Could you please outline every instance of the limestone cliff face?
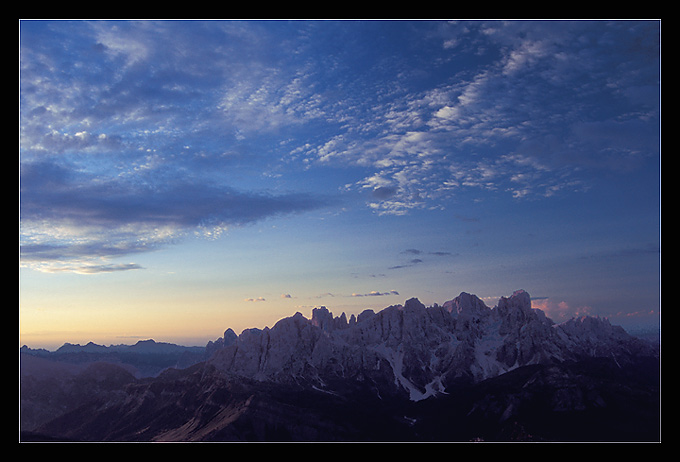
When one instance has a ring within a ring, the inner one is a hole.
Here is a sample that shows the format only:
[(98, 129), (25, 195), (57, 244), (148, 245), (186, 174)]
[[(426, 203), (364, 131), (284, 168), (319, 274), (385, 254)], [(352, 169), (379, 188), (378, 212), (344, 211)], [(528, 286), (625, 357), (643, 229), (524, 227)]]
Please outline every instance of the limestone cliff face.
[(334, 379), (363, 380), (368, 377), (390, 385), (391, 392), (405, 392), (413, 400), (420, 400), (444, 391), (447, 385), (458, 379), (478, 381), (493, 377), (527, 364), (544, 364), (557, 361), (575, 360), (594, 355), (626, 355), (647, 347), (605, 319), (589, 317), (555, 325), (542, 311), (531, 308), (531, 298), (527, 292), (520, 290), (507, 297), (501, 297), (497, 306), (491, 309), (475, 295), (464, 293), (440, 306), (426, 307), (416, 298), (409, 299), (402, 305), (390, 306), (376, 313), (368, 310), (348, 321), (344, 313), (336, 317), (325, 307), (314, 309), (310, 320), (299, 313), (279, 321), (271, 328), (246, 330), (234, 341), (216, 352), (209, 362), (220, 370), (260, 381), (308, 382), (322, 388)]

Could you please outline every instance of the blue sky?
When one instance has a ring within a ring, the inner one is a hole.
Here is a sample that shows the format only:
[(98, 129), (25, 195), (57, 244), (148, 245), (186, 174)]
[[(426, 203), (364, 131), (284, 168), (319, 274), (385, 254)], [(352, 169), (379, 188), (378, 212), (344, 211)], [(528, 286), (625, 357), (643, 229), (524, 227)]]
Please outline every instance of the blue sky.
[(603, 315), (624, 326), (659, 324), (660, 311), (660, 21), (449, 21), (20, 21), (20, 337), (31, 346), (58, 346), (64, 342), (124, 343), (136, 337), (196, 344), (219, 337), (226, 328), (262, 327), (299, 311), (308, 316), (314, 306), (325, 305), (337, 315), (396, 304), (415, 296), (427, 304), (442, 303), (467, 290), (495, 306), (498, 297), (523, 287), (556, 322), (581, 314)]

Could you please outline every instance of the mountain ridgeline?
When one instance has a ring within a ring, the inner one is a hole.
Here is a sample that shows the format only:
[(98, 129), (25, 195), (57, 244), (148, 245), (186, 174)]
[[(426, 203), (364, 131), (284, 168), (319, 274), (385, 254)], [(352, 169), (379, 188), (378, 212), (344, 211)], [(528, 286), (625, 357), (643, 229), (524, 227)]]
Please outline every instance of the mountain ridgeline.
[(140, 354), (133, 369), (118, 352), (115, 361), (107, 361), (102, 352), (91, 351), (93, 361), (76, 363), (66, 355), (82, 354), (88, 346), (41, 354), (27, 348), (21, 360), (45, 362), (22, 369), (21, 402), (23, 440), (122, 441), (648, 441), (660, 439), (659, 385), (660, 381), (659, 346), (635, 337), (599, 317), (584, 317), (557, 324), (532, 307), (529, 294), (520, 289), (491, 308), (475, 295), (464, 293), (442, 305), (426, 307), (416, 298), (378, 312), (367, 310), (348, 319), (344, 313), (336, 317), (325, 307), (313, 309), (311, 320), (298, 313), (263, 329), (246, 329), (238, 336), (231, 329), (202, 349), (179, 351), (164, 343), (169, 364), (151, 374), (140, 374)]

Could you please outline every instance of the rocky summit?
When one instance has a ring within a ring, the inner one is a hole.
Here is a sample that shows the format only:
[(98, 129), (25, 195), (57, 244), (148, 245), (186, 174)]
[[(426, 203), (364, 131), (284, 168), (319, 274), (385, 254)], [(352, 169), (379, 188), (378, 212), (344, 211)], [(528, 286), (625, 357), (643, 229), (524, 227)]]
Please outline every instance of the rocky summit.
[(69, 401), (69, 406), (27, 431), (25, 438), (99, 441), (356, 441), (581, 440), (653, 440), (659, 436), (659, 351), (655, 345), (627, 334), (623, 329), (599, 317), (584, 317), (557, 324), (532, 307), (529, 294), (520, 289), (491, 308), (475, 295), (464, 293), (449, 301), (428, 308), (415, 298), (377, 312), (367, 310), (348, 319), (344, 313), (335, 317), (326, 307), (314, 308), (310, 319), (299, 313), (283, 319), (270, 328), (245, 330), (238, 335), (228, 328), (224, 337), (208, 344), (206, 360), (184, 369), (170, 368), (156, 377), (135, 378), (127, 376), (84, 402)]
[(587, 317), (556, 325), (540, 310), (531, 308), (531, 300), (527, 291), (519, 290), (508, 298), (502, 297), (496, 307), (490, 309), (475, 295), (464, 293), (440, 306), (426, 307), (415, 298), (406, 301), (404, 305), (390, 306), (377, 313), (369, 310), (347, 320), (344, 314), (336, 317), (324, 307), (313, 309), (311, 320), (299, 313), (280, 321), (271, 328), (246, 330), (230, 345), (218, 351), (208, 362), (219, 370), (261, 381), (305, 383), (324, 389), (334, 380), (361, 380), (367, 376), (381, 376), (384, 382), (391, 384), (390, 393), (406, 393), (411, 400), (418, 401), (445, 391), (448, 385), (460, 380), (477, 382), (500, 375), (522, 366), (579, 360), (591, 356), (601, 356), (624, 359), (631, 356), (653, 354), (650, 345), (626, 333), (622, 328), (611, 325), (607, 319)]

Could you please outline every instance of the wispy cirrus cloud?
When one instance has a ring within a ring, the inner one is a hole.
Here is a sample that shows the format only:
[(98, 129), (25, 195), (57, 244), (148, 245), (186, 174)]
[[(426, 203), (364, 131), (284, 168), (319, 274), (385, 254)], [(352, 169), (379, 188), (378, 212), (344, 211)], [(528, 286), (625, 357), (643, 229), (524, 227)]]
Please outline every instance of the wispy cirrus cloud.
[[(658, 60), (658, 31), (653, 23), (641, 23), (535, 22), (464, 22), (438, 27), (442, 45), (441, 62), (451, 62), (458, 58), (476, 56), (480, 66), (453, 73), (430, 88), (407, 91), (405, 73), (394, 73), (400, 77), (391, 83), (395, 90), (386, 103), (374, 98), (372, 108), (358, 111), (340, 134), (336, 133), (327, 142), (300, 148), (311, 163), (347, 163), (370, 167), (373, 171), (345, 188), (367, 193), (367, 205), (380, 214), (403, 215), (414, 209), (437, 208), (457, 194), (476, 191), (508, 194), (517, 199), (552, 196), (559, 193), (585, 190), (592, 179), (584, 171), (616, 168), (614, 159), (630, 166), (658, 152), (658, 116), (658, 93), (630, 90), (635, 88), (658, 89), (658, 66), (651, 65), (629, 72), (634, 66)], [(625, 45), (639, 34), (645, 35), (644, 46), (636, 47)], [(618, 99), (618, 111), (606, 112), (600, 109)], [(634, 140), (628, 137), (650, 130), (647, 134)]]
[[(312, 210), (329, 202), (322, 195), (357, 191), (367, 207), (381, 215), (403, 215), (415, 210), (444, 208), (457, 194), (506, 194), (517, 199), (544, 197), (588, 188), (587, 171), (631, 166), (658, 150), (658, 43), (655, 23), (522, 22), (339, 22), (139, 21), (22, 22), (20, 112), (22, 257), (28, 262), (86, 261), (94, 267), (106, 259), (157, 249), (188, 233), (219, 234), (221, 230), (275, 216)], [(343, 168), (342, 184), (324, 182), (325, 191), (312, 194), (290, 192), (311, 176), (333, 177), (326, 172)], [(431, 51), (426, 60), (417, 52), (425, 47)], [(457, 61), (474, 64), (458, 68)]]

